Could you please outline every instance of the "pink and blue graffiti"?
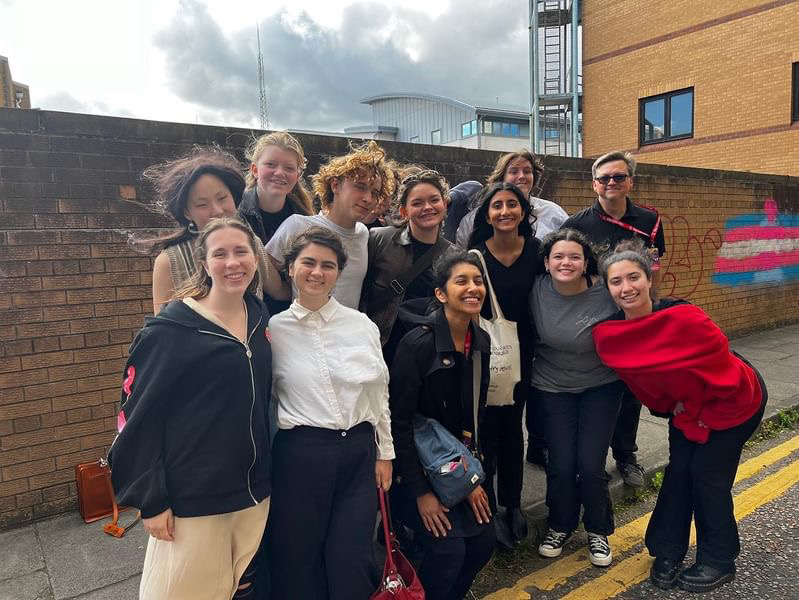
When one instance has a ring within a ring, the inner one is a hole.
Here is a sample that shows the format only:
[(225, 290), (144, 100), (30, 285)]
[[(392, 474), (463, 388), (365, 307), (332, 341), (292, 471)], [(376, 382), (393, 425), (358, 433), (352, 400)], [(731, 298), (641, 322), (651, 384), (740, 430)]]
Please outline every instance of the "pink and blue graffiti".
[(765, 202), (764, 214), (750, 214), (733, 217), (726, 222), (723, 243), (717, 255), (713, 282), (719, 285), (736, 286), (786, 282), (799, 278), (799, 215), (779, 213), (777, 203), (770, 198)]

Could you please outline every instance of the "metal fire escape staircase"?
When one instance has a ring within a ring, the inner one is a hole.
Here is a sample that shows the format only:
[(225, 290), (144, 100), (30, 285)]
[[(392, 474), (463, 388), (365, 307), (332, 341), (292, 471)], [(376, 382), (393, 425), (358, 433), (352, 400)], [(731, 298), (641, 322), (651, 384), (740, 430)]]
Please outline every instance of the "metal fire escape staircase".
[(580, 132), (581, 126), (581, 97), (579, 33), (580, 20), (578, 0), (530, 0), (531, 95), (531, 145), (537, 153), (570, 156), (579, 156), (581, 152)]

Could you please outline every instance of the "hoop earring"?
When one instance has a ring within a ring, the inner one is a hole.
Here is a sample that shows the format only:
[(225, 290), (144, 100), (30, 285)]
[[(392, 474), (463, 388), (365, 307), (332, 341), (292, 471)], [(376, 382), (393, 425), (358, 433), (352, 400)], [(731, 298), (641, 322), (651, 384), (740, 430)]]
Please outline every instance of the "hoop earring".
[(198, 234), (199, 232), (198, 228), (195, 222), (191, 221), (190, 220), (187, 229), (188, 231), (193, 234)]

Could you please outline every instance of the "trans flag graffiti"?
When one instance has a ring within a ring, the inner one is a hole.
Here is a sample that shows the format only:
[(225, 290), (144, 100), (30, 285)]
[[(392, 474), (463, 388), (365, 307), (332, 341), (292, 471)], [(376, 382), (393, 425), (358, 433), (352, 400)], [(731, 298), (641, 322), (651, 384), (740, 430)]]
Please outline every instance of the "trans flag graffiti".
[(722, 245), (717, 254), (715, 273), (713, 279), (715, 284), (735, 286), (786, 282), (799, 279), (799, 215), (779, 213), (777, 204), (772, 198), (765, 201), (764, 214), (753, 214), (736, 216), (726, 221)]

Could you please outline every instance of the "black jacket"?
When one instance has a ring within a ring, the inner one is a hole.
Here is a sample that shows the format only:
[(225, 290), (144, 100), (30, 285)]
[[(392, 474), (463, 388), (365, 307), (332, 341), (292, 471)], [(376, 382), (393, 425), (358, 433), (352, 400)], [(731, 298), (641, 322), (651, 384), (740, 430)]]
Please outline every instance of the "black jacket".
[(119, 416), (120, 432), (112, 445), (109, 457), (112, 469), (112, 482), (120, 504), (138, 507), (144, 517), (152, 517), (171, 507), (175, 516), (188, 517), (228, 513), (252, 506), (270, 495), (270, 448), (267, 417), (271, 388), (271, 349), (265, 333), (268, 314), (263, 302), (248, 293), (245, 297), (248, 313), (248, 341), (246, 345), (180, 301), (171, 302), (156, 317), (148, 319), (133, 341), (124, 374), (122, 409)]
[[(242, 196), (242, 200), (238, 209), (239, 215), (247, 222), (264, 245), (268, 243), (275, 231), (266, 229), (261, 213), (258, 202), (257, 187), (252, 187), (245, 190)], [(290, 211), (291, 214), (305, 214), (296, 210), (294, 203), (287, 196), (286, 201), (286, 206)]]
[[(435, 419), (459, 440), (464, 430), (473, 431), (473, 364), (471, 359), (456, 351), (443, 309), (439, 309), (428, 315), (416, 315), (409, 312), (405, 304), (400, 309), (400, 318), (417, 326), (407, 333), (400, 342), (390, 372), (389, 397), (394, 445), (396, 456), (394, 467), (395, 483), (407, 486), (411, 494), (417, 497), (431, 491), (418, 458), (413, 439), (413, 418), (416, 413)], [(470, 325), (472, 332), (472, 349), (481, 351), (481, 379), (478, 415), (478, 449), (482, 444), (480, 439), (489, 379), (490, 339), (485, 331), (474, 325)]]

